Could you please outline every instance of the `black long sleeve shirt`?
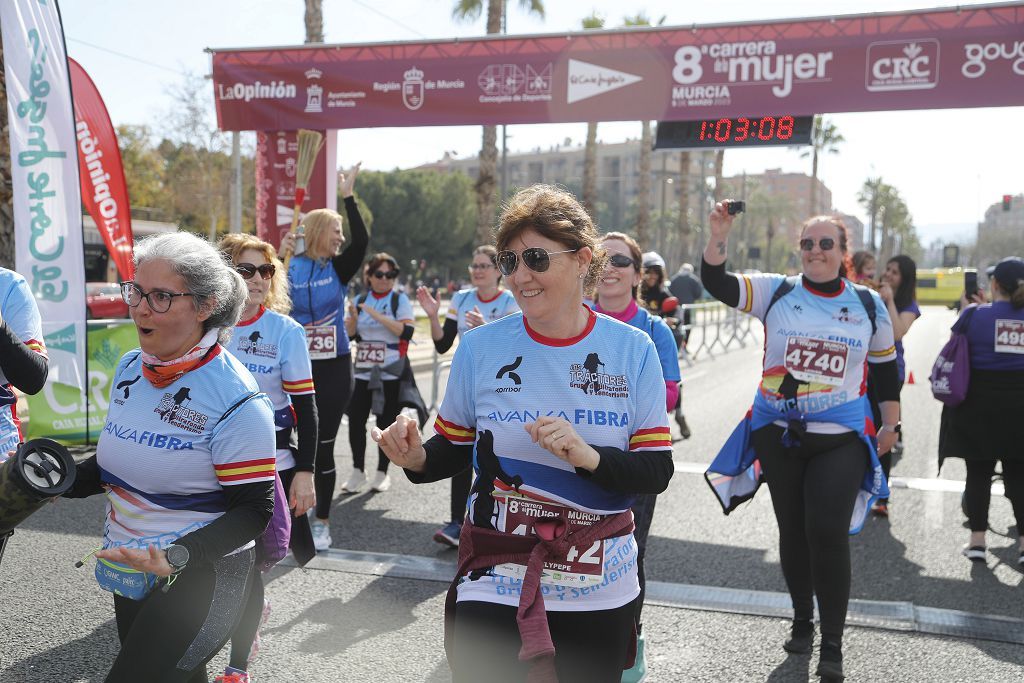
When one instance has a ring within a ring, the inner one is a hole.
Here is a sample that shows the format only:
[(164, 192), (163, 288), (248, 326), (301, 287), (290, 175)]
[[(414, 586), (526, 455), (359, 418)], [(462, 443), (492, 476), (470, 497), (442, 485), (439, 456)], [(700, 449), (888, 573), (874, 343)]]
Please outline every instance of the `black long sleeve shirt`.
[(32, 350), (7, 326), (6, 322), (0, 322), (0, 369), (13, 387), (27, 394), (36, 394), (43, 388), (48, 374), (48, 363), (46, 357)]

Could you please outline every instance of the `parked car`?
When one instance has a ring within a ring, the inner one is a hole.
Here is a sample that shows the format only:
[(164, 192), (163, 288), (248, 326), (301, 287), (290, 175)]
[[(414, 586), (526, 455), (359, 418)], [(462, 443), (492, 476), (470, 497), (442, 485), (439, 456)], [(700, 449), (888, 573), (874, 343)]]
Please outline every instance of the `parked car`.
[(86, 295), (87, 317), (91, 319), (96, 318), (129, 318), (127, 305), (123, 300), (119, 284), (102, 282), (86, 283)]

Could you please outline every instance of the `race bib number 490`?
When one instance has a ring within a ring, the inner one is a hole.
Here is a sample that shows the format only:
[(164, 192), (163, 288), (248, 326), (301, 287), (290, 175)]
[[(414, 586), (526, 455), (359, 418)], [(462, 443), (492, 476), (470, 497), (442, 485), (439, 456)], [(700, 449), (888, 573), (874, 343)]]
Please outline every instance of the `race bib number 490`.
[(995, 320), (995, 344), (994, 348), (995, 352), (1011, 353), (1018, 354), (1024, 354), (1024, 321), (1000, 319)]
[(788, 337), (784, 362), (785, 369), (797, 380), (834, 386), (842, 386), (846, 371), (849, 353), (849, 348), (845, 343), (800, 337)]
[(327, 359), (335, 358), (337, 355), (337, 328), (332, 325), (324, 326), (304, 326), (310, 360)]
[[(563, 519), (569, 526), (570, 532), (583, 527), (589, 527), (601, 520), (602, 516), (571, 509), (559, 504), (539, 501), (510, 495), (504, 499), (496, 498), (499, 503), (499, 530), (518, 535), (536, 535), (535, 524), (544, 520)], [(596, 540), (586, 547), (571, 546), (565, 556), (545, 561), (540, 581), (545, 584), (582, 587), (598, 585), (603, 581), (604, 557), (604, 541)], [(522, 579), (526, 573), (526, 565), (507, 563), (494, 566), (495, 574)]]

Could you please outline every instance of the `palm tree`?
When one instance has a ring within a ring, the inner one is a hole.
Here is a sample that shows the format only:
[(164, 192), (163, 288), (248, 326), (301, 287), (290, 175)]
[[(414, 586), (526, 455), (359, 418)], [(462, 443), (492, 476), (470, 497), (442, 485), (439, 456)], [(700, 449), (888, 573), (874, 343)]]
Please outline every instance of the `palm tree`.
[(305, 0), (305, 13), (304, 17), (306, 34), (305, 43), (324, 43), (323, 30), (322, 7), (323, 0)]
[[(476, 238), (478, 244), (490, 242), (492, 237), (492, 220), (494, 215), (497, 160), (497, 126), (483, 126), (482, 143), (478, 176), (475, 186), (478, 212)], [(485, 0), (456, 0), (452, 12), (453, 19), (464, 21), (475, 21), (482, 15)], [(486, 31), (488, 35), (502, 33), (502, 20), (506, 0), (487, 0), (487, 8)], [(535, 14), (543, 19), (546, 15), (542, 0), (519, 0), (519, 6), (529, 13)]]
[[(582, 187), (582, 197), (583, 205), (591, 216), (596, 220), (597, 214), (597, 122), (588, 122), (587, 127), (587, 132), (585, 148)], [(595, 12), (582, 20), (582, 27), (586, 30), (604, 29), (605, 19)]]
[(858, 202), (868, 211), (869, 223), (869, 230), (867, 242), (864, 246), (868, 251), (874, 252), (875, 247), (876, 227), (878, 222), (880, 206), (879, 198), (883, 188), (887, 186), (880, 177), (873, 179), (869, 178), (865, 181), (857, 196)]
[(680, 154), (678, 209), (678, 215), (681, 249), (681, 253), (690, 261), (690, 247), (689, 241), (692, 230), (689, 220), (689, 196), (691, 189), (690, 171), (691, 161), (691, 152), (683, 149)]
[(810, 194), (809, 215), (816, 215), (826, 211), (830, 207), (817, 208), (817, 184), (819, 156), (827, 153), (838, 154), (838, 145), (846, 141), (832, 121), (825, 121), (821, 115), (815, 115), (814, 130), (812, 138), (812, 149), (801, 152), (801, 159), (812, 155), (812, 175), (810, 185)]

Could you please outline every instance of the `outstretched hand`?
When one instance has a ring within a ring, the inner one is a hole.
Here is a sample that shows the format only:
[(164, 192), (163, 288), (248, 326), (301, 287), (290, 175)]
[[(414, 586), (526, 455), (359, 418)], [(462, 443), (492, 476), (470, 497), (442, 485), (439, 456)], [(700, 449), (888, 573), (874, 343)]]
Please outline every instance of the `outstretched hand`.
[(375, 427), (371, 430), (371, 437), (379, 446), (392, 463), (401, 467), (417, 472), (422, 472), (425, 465), (426, 457), (416, 420), (403, 415), (398, 415), (394, 423), (382, 431)]
[(343, 198), (352, 197), (354, 190), (354, 184), (360, 170), (361, 165), (361, 161), (355, 164), (348, 172), (342, 172), (339, 176), (339, 189)]
[(437, 317), (440, 306), (440, 302), (432, 297), (427, 287), (422, 285), (417, 288), (416, 293), (417, 299), (424, 311), (429, 317), (433, 318)]

